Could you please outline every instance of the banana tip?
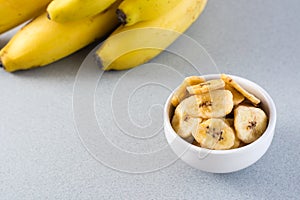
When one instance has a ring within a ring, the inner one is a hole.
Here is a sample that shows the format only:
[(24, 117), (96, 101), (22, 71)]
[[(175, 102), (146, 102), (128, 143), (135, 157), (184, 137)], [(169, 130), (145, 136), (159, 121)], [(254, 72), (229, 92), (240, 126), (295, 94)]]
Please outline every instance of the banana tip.
[(117, 9), (116, 12), (118, 19), (122, 24), (126, 24), (126, 15), (121, 9)]
[(103, 66), (101, 58), (96, 54), (95, 53), (95, 58), (97, 66), (98, 66), (103, 70), (105, 70), (104, 66)]
[(47, 11), (47, 17), (50, 21), (51, 19), (51, 17), (49, 13)]

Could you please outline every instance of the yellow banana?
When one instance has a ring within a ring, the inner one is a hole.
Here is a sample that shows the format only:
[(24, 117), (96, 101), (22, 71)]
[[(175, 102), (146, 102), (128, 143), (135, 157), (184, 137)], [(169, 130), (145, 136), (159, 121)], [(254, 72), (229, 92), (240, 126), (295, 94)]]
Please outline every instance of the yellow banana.
[(104, 70), (108, 70), (112, 69), (117, 70), (122, 70), (131, 68), (147, 62), (158, 54), (164, 49), (168, 47), (178, 37), (195, 21), (205, 8), (207, 0), (184, 0), (171, 10), (165, 14), (153, 20), (144, 21), (131, 26), (120, 26), (101, 46), (97, 51), (96, 54)]
[(185, 0), (124, 0), (119, 6), (117, 13), (119, 20), (126, 25), (132, 25), (138, 22), (148, 20), (154, 19), (164, 14), (175, 7), (179, 2), (183, 1)]
[(43, 12), (43, 11), (51, 0), (0, 0), (0, 33), (2, 33), (32, 18), (37, 16)]
[(16, 34), (0, 52), (0, 59), (3, 67), (10, 72), (18, 70), (22, 70), (46, 65), (62, 58), (78, 50), (92, 42), (106, 35), (119, 25), (115, 12), (120, 1), (115, 2), (109, 9), (95, 16), (76, 21), (63, 24), (52, 21), (47, 18), (47, 14), (45, 13), (35, 19)]
[(65, 22), (77, 20), (87, 17), (90, 17), (99, 13), (103, 11), (116, 1), (117, 0), (53, 0), (49, 5), (47, 8), (48, 16), (51, 20), (59, 22)]

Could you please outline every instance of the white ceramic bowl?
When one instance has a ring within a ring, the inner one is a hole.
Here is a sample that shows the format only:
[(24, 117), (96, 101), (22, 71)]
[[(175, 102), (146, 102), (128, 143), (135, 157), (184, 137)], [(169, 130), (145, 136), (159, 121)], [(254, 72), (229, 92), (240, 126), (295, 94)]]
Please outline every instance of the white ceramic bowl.
[[(170, 146), (177, 156), (186, 163), (195, 168), (203, 171), (215, 173), (227, 173), (237, 171), (245, 168), (253, 164), (263, 156), (269, 147), (272, 141), (275, 129), (276, 119), (276, 110), (274, 102), (266, 91), (255, 83), (240, 77), (229, 75), (232, 78), (248, 91), (252, 93), (260, 99), (262, 107), (267, 114), (269, 119), (268, 127), (261, 137), (252, 143), (240, 148), (228, 150), (211, 150), (195, 146), (187, 142), (177, 135), (173, 129), (170, 122), (171, 116), (174, 109), (170, 102), (173, 92), (169, 97), (165, 105), (164, 112), (164, 129), (166, 138)], [(209, 75), (204, 75), (205, 79), (208, 80), (220, 78), (220, 75), (214, 74)]]

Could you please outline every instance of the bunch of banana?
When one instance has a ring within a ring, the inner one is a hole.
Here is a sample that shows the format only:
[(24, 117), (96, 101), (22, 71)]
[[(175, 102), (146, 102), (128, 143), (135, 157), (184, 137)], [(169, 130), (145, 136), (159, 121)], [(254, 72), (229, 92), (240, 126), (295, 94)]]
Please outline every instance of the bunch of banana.
[(6, 46), (0, 51), (0, 57), (2, 66), (8, 71), (11, 72), (18, 70), (23, 70), (46, 65), (69, 55), (95, 41), (95, 40), (103, 37), (115, 29), (119, 23), (117, 18), (115, 12), (121, 0), (119, 0), (108, 7), (104, 7), (106, 10), (90, 17), (84, 17), (80, 19), (61, 23), (48, 19), (48, 14), (45, 12), (33, 20), (13, 36)]
[[(207, 0), (182, 0), (178, 1), (162, 0), (154, 0), (149, 4), (154, 6), (150, 7), (146, 7), (142, 5), (150, 1), (142, 0), (137, 2), (129, 0), (124, 0), (122, 4), (124, 5), (127, 1), (134, 2), (126, 7), (134, 7), (142, 9), (139, 16), (148, 15), (139, 19), (134, 19), (134, 22), (139, 22), (130, 26), (122, 25), (112, 33), (112, 34), (103, 44), (96, 53), (96, 54), (104, 70), (120, 70), (132, 68), (147, 62), (159, 54), (178, 38), (184, 31), (186, 31), (199, 16), (206, 6)], [(121, 8), (123, 11), (118, 13), (125, 16), (119, 16), (119, 18), (126, 19), (130, 18), (131, 13), (126, 14), (126, 8)], [(172, 2), (174, 7), (170, 10), (171, 5), (159, 9), (155, 9), (155, 7), (165, 6), (168, 2)], [(154, 10), (157, 10), (161, 15), (157, 17)], [(153, 1), (160, 2), (154, 5)]]
[(30, 0), (10, 0), (6, 1), (0, 0), (0, 33), (3, 32), (32, 18), (34, 19), (17, 32), (0, 52), (0, 62), (2, 67), (9, 72), (28, 69), (49, 64), (69, 55), (78, 50), (113, 31), (96, 53), (96, 57), (100, 60), (103, 70), (120, 70), (132, 68), (148, 61), (157, 55), (166, 48), (180, 36), (198, 17), (202, 12), (205, 7), (207, 0), (101, 0), (38, 0), (34, 1)]

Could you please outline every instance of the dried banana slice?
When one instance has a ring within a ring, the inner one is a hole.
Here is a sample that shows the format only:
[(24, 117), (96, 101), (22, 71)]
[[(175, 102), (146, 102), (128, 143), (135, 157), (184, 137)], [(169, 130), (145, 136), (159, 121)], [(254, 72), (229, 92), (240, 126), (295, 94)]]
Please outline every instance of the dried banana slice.
[(195, 85), (206, 81), (205, 80), (203, 77), (195, 76), (191, 76), (184, 79), (184, 80), (178, 88), (174, 93), (171, 100), (171, 104), (175, 107), (184, 99), (188, 96), (188, 93), (186, 89), (189, 86)]
[(224, 74), (221, 74), (221, 79), (226, 83), (234, 88), (249, 100), (255, 105), (258, 105), (260, 102), (260, 100), (252, 94), (248, 92), (244, 89), (241, 86), (228, 76)]
[(191, 96), (187, 98), (180, 102), (180, 104), (176, 107), (175, 111), (176, 113), (176, 110), (180, 110), (185, 112), (188, 116), (201, 118), (201, 115), (200, 110), (198, 105), (198, 101), (196, 96)]
[(177, 134), (188, 142), (190, 143), (193, 142), (194, 139), (191, 132), (196, 131), (198, 124), (199, 124), (203, 121), (202, 120), (201, 118), (194, 118), (186, 114), (186, 112), (179, 106), (175, 109), (175, 113), (172, 120), (172, 126), (174, 130)]
[(194, 85), (202, 83), (206, 81), (204, 77), (198, 76), (189, 76), (191, 77), (186, 77), (184, 81), (186, 83), (187, 83), (188, 86)]
[(219, 79), (213, 79), (215, 80), (206, 81), (206, 82), (195, 85), (194, 85), (187, 87), (187, 91), (192, 95), (197, 95), (209, 92), (215, 90), (220, 89), (224, 89), (225, 85), (225, 82), (223, 80)]
[(193, 135), (195, 139), (201, 146), (202, 147), (210, 149), (221, 150), (230, 149), (234, 144), (235, 139), (235, 135), (233, 130), (224, 120), (215, 118), (212, 118), (207, 120), (199, 125), (197, 131), (193, 133)]
[(240, 104), (240, 103), (244, 101), (245, 97), (239, 92), (228, 84), (225, 84), (225, 89), (230, 91), (233, 95), (233, 100), (234, 106), (236, 106)]
[[(200, 95), (196, 95), (192, 96), (190, 100), (182, 104), (185, 108), (187, 112), (192, 111), (194, 115), (202, 118), (218, 118), (223, 117), (231, 112), (233, 108), (233, 100), (231, 92), (226, 90), (216, 90), (209, 93), (207, 93)], [(194, 105), (189, 107), (188, 107), (183, 104), (187, 104)]]
[(237, 136), (242, 142), (246, 143), (250, 143), (254, 141), (260, 137), (266, 129), (268, 121), (267, 116), (263, 110), (257, 107), (241, 105), (234, 109), (234, 125), (236, 132)]
[(185, 110), (186, 113), (190, 116), (204, 118), (206, 119), (211, 118), (218, 118), (223, 117), (230, 113), (232, 111), (233, 107), (233, 97), (231, 92), (227, 90), (216, 90), (200, 95), (194, 95), (187, 98), (182, 101), (178, 106)]

